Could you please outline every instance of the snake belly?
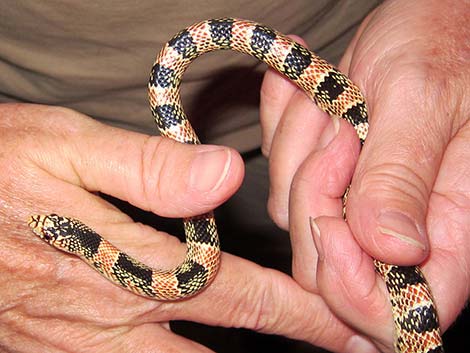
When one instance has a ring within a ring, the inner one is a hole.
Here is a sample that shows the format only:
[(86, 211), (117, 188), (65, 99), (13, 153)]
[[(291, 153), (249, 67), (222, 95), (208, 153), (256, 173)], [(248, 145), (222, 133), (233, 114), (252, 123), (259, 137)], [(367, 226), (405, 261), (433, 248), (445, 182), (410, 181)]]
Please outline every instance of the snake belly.
[[(160, 134), (182, 143), (199, 144), (199, 140), (183, 110), (180, 94), (180, 86), (184, 72), (192, 61), (202, 54), (210, 51), (227, 49), (248, 54), (267, 64), (293, 81), (324, 111), (347, 120), (355, 129), (362, 145), (366, 139), (369, 125), (365, 100), (359, 89), (343, 74), (326, 61), (296, 42), (271, 28), (251, 21), (229, 18), (204, 20), (179, 32), (161, 50), (151, 71), (148, 88), (150, 107)], [(31, 216), (28, 223), (34, 233), (51, 245), (61, 250), (78, 256), (112, 282), (139, 295), (160, 300), (175, 300), (189, 297), (199, 292), (209, 284), (216, 274), (220, 259), (220, 247), (213, 212), (183, 220), (187, 246), (187, 254), (181, 265), (169, 270), (154, 269), (141, 263), (115, 247), (87, 226), (78, 220), (53, 214)], [(395, 327), (395, 351), (401, 353), (434, 353), (443, 352), (437, 314), (429, 288), (419, 268), (394, 266), (375, 260), (376, 271), (382, 276), (388, 288)]]

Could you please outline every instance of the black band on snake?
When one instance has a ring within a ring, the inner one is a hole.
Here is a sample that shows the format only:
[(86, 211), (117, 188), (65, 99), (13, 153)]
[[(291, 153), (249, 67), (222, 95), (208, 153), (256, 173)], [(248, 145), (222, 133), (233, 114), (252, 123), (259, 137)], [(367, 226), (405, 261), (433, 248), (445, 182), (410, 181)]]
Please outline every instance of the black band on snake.
[[(264, 62), (293, 81), (325, 112), (345, 119), (354, 126), (362, 145), (367, 137), (368, 123), (366, 103), (360, 91), (349, 79), (330, 64), (296, 42), (271, 28), (250, 21), (227, 18), (199, 22), (181, 31), (168, 42), (161, 51), (152, 69), (149, 84), (149, 95), (150, 107), (161, 135), (168, 137), (183, 143), (198, 144), (199, 140), (183, 110), (179, 90), (183, 74), (190, 63), (201, 54), (216, 50), (228, 49), (248, 54)], [(220, 254), (219, 241), (213, 213), (183, 220), (188, 250), (184, 262), (174, 269), (168, 270), (153, 269), (141, 263), (122, 252), (78, 220), (54, 215), (32, 215), (28, 223), (35, 233), (50, 244), (64, 251), (77, 255), (92, 267), (114, 283), (137, 294), (160, 300), (176, 300), (194, 295), (207, 286), (215, 276), (218, 268)], [(389, 291), (395, 325), (396, 352), (432, 353), (443, 352), (437, 315), (430, 291), (420, 270), (416, 267), (400, 267), (375, 261), (376, 270), (384, 279)]]

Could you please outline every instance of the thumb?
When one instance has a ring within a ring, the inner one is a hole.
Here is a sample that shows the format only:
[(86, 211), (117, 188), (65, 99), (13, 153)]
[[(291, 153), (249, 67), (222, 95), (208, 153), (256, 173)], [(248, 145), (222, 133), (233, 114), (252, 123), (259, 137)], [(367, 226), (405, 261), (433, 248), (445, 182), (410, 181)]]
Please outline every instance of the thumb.
[(162, 137), (145, 135), (108, 126), (91, 120), (82, 116), (75, 123), (73, 134), (68, 133), (70, 129), (54, 132), (60, 135), (52, 139), (46, 135), (44, 145), (50, 140), (54, 140), (47, 159), (42, 157), (42, 152), (31, 151), (32, 159), (54, 176), (71, 184), (78, 185), (91, 192), (100, 192), (125, 200), (142, 209), (150, 211), (165, 217), (186, 217), (204, 213), (213, 209), (230, 197), (238, 189), (243, 177), (243, 163), (238, 153), (231, 149), (220, 146), (208, 145), (185, 145)]
[(384, 93), (372, 103), (371, 128), (357, 167), (347, 205), (348, 219), (352, 230), (362, 247), (373, 257), (383, 261), (400, 265), (413, 265), (421, 263), (428, 255), (429, 245), (426, 221), (428, 202), (444, 151), (448, 141), (450, 128), (436, 117), (436, 113), (426, 108), (424, 89), (419, 90), (418, 84), (403, 81), (391, 83), (390, 87), (400, 87), (400, 91), (393, 88)]

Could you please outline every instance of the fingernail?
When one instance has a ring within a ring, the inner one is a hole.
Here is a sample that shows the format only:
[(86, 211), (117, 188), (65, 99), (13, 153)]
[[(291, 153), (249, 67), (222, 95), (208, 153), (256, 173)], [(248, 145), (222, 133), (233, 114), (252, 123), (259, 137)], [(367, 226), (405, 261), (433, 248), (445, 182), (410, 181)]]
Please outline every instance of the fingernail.
[(379, 353), (379, 352), (375, 346), (369, 341), (362, 337), (355, 335), (357, 336), (352, 336), (348, 341), (345, 348), (346, 352), (353, 353)]
[(340, 118), (336, 116), (331, 116), (331, 122), (333, 123), (328, 124), (322, 133), (319, 140), (319, 145), (320, 149), (323, 149), (327, 147), (334, 139), (338, 134), (340, 129)]
[(426, 249), (424, 241), (425, 237), (423, 228), (418, 226), (416, 222), (406, 215), (395, 211), (387, 211), (380, 214), (378, 220), (379, 224), (378, 228), (379, 232), (385, 235), (394, 237), (406, 243), (424, 250)]
[(192, 163), (191, 167), (189, 184), (191, 188), (204, 192), (214, 191), (219, 188), (224, 181), (229, 171), (232, 157), (230, 151), (224, 147), (212, 150), (204, 151), (198, 153)]
[(319, 261), (323, 261), (324, 259), (324, 251), (323, 246), (321, 242), (321, 238), (320, 229), (313, 217), (309, 217), (310, 227), (311, 232), (315, 247), (317, 251)]

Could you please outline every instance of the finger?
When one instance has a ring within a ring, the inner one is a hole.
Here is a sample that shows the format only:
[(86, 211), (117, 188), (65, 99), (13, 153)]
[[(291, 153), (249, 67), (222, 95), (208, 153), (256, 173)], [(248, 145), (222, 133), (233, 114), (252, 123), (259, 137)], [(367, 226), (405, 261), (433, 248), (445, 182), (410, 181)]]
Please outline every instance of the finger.
[(398, 78), (387, 77), (388, 82), (381, 90), (381, 96), (375, 96), (373, 102), (369, 101), (371, 113), (371, 128), (357, 167), (349, 198), (347, 211), (351, 227), (362, 247), (374, 257), (385, 262), (401, 265), (412, 265), (421, 263), (428, 255), (429, 245), (426, 225), (427, 205), (445, 147), (448, 141), (451, 121), (437, 118), (436, 112), (428, 107), (426, 88), (419, 86), (421, 78), (411, 77), (417, 73), (397, 73)]
[[(187, 320), (214, 326), (233, 327), (241, 327), (266, 333), (282, 335), (319, 345), (333, 351), (346, 352), (349, 340), (358, 335), (336, 318), (325, 304), (322, 298), (305, 291), (290, 277), (280, 272), (262, 267), (256, 264), (238, 257), (223, 253), (219, 271), (213, 282), (199, 294), (186, 300), (174, 302), (153, 302), (152, 308), (145, 316), (139, 313), (130, 315), (146, 322), (177, 320)], [(180, 262), (185, 256), (186, 246), (180, 243), (173, 237), (135, 224), (130, 224), (125, 229), (118, 225), (108, 229), (111, 239), (116, 234), (134, 234), (134, 238), (127, 238), (126, 244), (122, 243), (122, 239), (116, 239), (129, 254), (140, 254), (137, 258), (150, 266), (158, 268), (171, 268)], [(120, 304), (135, 310), (137, 304), (129, 305), (129, 300), (142, 301), (139, 297), (116, 288), (121, 291), (120, 301), (128, 304)], [(141, 242), (135, 242), (136, 233)], [(124, 313), (130, 310), (124, 308)]]
[(371, 337), (383, 352), (393, 352), (393, 324), (390, 305), (386, 288), (381, 278), (375, 273), (372, 260), (358, 245), (344, 220), (339, 217), (319, 217), (311, 221), (311, 234), (319, 254), (318, 263), (317, 278), (321, 295), (334, 312), (342, 319), (360, 332), (364, 332), (367, 337)]
[[(321, 298), (305, 291), (290, 277), (277, 271), (266, 269), (247, 261), (227, 254), (223, 254), (221, 268), (212, 285), (199, 295), (186, 302), (171, 304), (172, 308), (165, 307), (165, 312), (178, 319), (196, 321), (215, 326), (242, 327), (269, 334), (277, 334), (309, 342), (314, 345), (323, 347), (334, 352), (349, 352), (348, 347), (352, 338), (358, 335), (335, 317)], [(227, 296), (232, 299), (227, 303)]]
[(342, 196), (352, 175), (359, 151), (359, 145), (354, 131), (350, 125), (343, 121), (338, 120), (339, 128), (337, 134), (325, 148), (315, 151), (305, 160), (296, 173), (292, 182), (289, 206), (290, 212), (289, 216), (291, 241), (293, 252), (293, 270), (294, 278), (305, 288), (311, 291), (316, 291), (315, 271), (316, 254), (310, 233), (308, 218), (312, 216), (317, 217), (322, 215), (341, 216), (342, 212)]
[(115, 128), (90, 121), (81, 115), (80, 121), (87, 120), (86, 124), (80, 124), (73, 133), (63, 130), (58, 132), (51, 147), (52, 152), (49, 159), (44, 160), (42, 155), (33, 150), (29, 151), (30, 157), (56, 177), (76, 185), (80, 185), (90, 191), (99, 191), (127, 201), (136, 206), (164, 216), (175, 217), (183, 217), (203, 213), (212, 209), (227, 199), (240, 185), (243, 175), (243, 163), (237, 152), (228, 148), (216, 146), (193, 146), (180, 144), (165, 138), (144, 135)]
[(269, 68), (266, 72), (264, 76), (260, 92), (260, 122), (262, 130), (262, 144), (261, 148), (264, 156), (267, 157), (270, 155), (272, 141), (276, 130), (283, 113), (291, 98), (299, 89), (296, 85), (273, 69)]
[[(320, 110), (303, 92), (297, 91), (289, 102), (278, 125), (272, 145), (270, 153), (269, 163), (270, 185), (268, 203), (268, 209), (270, 216), (278, 226), (287, 230), (289, 226), (289, 198), (292, 181), (296, 171), (310, 153), (325, 144), (336, 135), (339, 123), (336, 119), (333, 124), (328, 115)], [(322, 136), (324, 141), (320, 141)]]
[[(268, 69), (265, 73), (260, 92), (260, 121), (262, 129), (262, 151), (265, 156), (268, 157), (270, 153), (272, 141), (279, 122), (287, 105), (292, 97), (299, 89), (294, 83), (273, 69)], [(290, 37), (301, 44), (306, 45), (306, 43), (300, 37), (291, 35)]]

